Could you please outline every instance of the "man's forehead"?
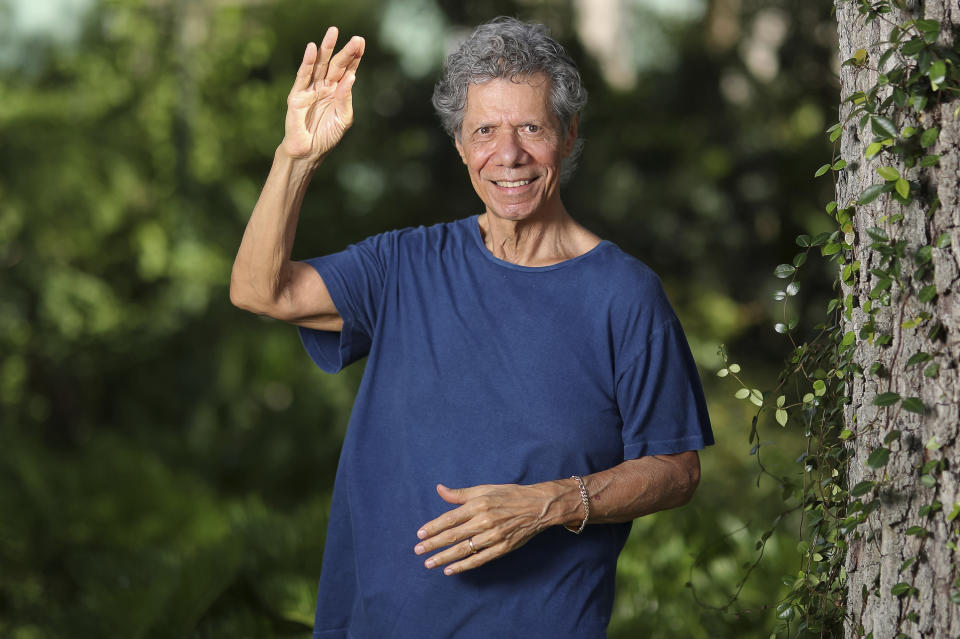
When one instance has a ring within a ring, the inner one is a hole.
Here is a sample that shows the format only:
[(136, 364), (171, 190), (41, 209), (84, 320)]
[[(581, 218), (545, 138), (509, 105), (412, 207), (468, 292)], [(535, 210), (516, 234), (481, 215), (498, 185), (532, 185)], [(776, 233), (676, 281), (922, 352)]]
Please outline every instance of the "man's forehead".
[(481, 83), (471, 83), (468, 87), (464, 115), (465, 119), (521, 108), (528, 111), (535, 110), (550, 114), (549, 95), (549, 79), (543, 74), (514, 76), (508, 79), (494, 79)]

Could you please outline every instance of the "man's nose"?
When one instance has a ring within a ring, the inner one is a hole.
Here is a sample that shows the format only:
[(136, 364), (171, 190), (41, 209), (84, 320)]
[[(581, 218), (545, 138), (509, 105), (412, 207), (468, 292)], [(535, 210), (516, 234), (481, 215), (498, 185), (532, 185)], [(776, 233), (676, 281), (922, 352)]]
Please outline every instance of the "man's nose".
[(498, 137), (496, 151), (496, 155), (497, 163), (502, 166), (515, 166), (523, 161), (526, 154), (522, 146), (521, 141), (518, 135), (515, 131), (505, 131)]

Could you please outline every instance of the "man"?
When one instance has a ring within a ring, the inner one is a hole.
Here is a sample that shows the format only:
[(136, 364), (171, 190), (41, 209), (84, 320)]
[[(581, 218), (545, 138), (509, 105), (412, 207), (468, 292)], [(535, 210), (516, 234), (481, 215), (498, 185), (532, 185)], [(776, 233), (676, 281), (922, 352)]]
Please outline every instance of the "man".
[(541, 26), (499, 18), (482, 26), (449, 58), (433, 102), (486, 210), (480, 215), (448, 223), (375, 235), (339, 253), (299, 263), (289, 260), (301, 201), (310, 178), (353, 123), (351, 90), (366, 43), (355, 36), (334, 56), (337, 29), (329, 28), (319, 47), (309, 43), (288, 101), (285, 135), (244, 235), (233, 270), (230, 297), (237, 306), (298, 325), (307, 350), (316, 363), (331, 373), (364, 356), (369, 357), (346, 437), (337, 474), (318, 599), (315, 637), (603, 637), (609, 621), (616, 561), (634, 518), (688, 502), (699, 480), (698, 449), (713, 442), (699, 379), (682, 331), (656, 276), (646, 266), (577, 223), (563, 206), (558, 186), (576, 150), (579, 113), (587, 99), (574, 63)]

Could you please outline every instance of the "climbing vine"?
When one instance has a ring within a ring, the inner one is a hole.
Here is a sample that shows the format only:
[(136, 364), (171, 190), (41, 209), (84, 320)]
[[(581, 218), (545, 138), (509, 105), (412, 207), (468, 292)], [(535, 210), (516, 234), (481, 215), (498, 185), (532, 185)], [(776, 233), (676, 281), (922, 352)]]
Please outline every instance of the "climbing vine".
[[(740, 367), (720, 351), (726, 365), (717, 373), (738, 383), (735, 396), (756, 406), (748, 437), (761, 473), (783, 486), (784, 511), (758, 541), (758, 553), (788, 512), (800, 513), (799, 569), (784, 579), (788, 592), (777, 604), (777, 636), (842, 636), (844, 622), (858, 636), (866, 634), (856, 611), (847, 609), (846, 557), (852, 540), (877, 543), (872, 514), (885, 507), (884, 493), (894, 488), (886, 467), (904, 449), (896, 444), (904, 434), (895, 427), (884, 434), (866, 456), (854, 456), (852, 442), (875, 425), (861, 422), (849, 408), (852, 381), (863, 376), (874, 382), (878, 392), (869, 400), (878, 410), (894, 411), (893, 416), (928, 413), (920, 392), (906, 397), (895, 391), (889, 368), (892, 361), (921, 369), (925, 383), (935, 383), (943, 366), (953, 366), (944, 345), (945, 328), (934, 312), (938, 295), (932, 251), (950, 246), (950, 234), (927, 234), (928, 244), (909, 241), (902, 225), (909, 206), (929, 222), (940, 205), (932, 173), (940, 163), (940, 155), (931, 152), (938, 144), (940, 108), (960, 95), (960, 37), (943, 37), (941, 22), (913, 16), (904, 0), (837, 0), (838, 5), (853, 2), (867, 25), (873, 23), (889, 36), (873, 50), (859, 49), (842, 64), (857, 73), (871, 71), (876, 83), (845, 98), (844, 118), (826, 131), (834, 147), (833, 157), (815, 172), (815, 177), (834, 176), (835, 190), (845, 171), (868, 169), (874, 181), (850, 201), (831, 201), (824, 207), (834, 226), (832, 231), (796, 237), (798, 250), (791, 263), (777, 266), (774, 273), (785, 285), (774, 296), (783, 305), (774, 329), (788, 339), (791, 351), (773, 389), (764, 391), (749, 385)], [(931, 496), (909, 518), (903, 534), (926, 542), (933, 518), (945, 517), (949, 533), (948, 546), (956, 558), (960, 504), (946, 507), (935, 499), (939, 477), (948, 467), (934, 436), (925, 442), (924, 463), (914, 465), (916, 486)], [(792, 309), (800, 290), (800, 276), (809, 258), (823, 258), (837, 273), (823, 319), (806, 341), (798, 338), (798, 316)], [(758, 425), (765, 412), (781, 427), (801, 430), (805, 447), (797, 459), (802, 472), (780, 476), (765, 465)], [(916, 581), (919, 554), (905, 561), (889, 594), (905, 603), (905, 620), (916, 622), (919, 614), (911, 606), (923, 586)], [(837, 145), (845, 131), (869, 141), (861, 158), (842, 157)], [(901, 353), (896, 331), (921, 331), (925, 347), (912, 353)], [(883, 206), (877, 225), (858, 230), (854, 222), (860, 208)], [(877, 320), (882, 309), (892, 310), (899, 321), (891, 327)], [(954, 559), (952, 602), (960, 605), (960, 588)], [(880, 354), (865, 366), (856, 355), (861, 348)], [(857, 295), (857, 283), (870, 282), (869, 295)], [(863, 597), (881, 594), (879, 581)], [(951, 114), (960, 116), (960, 105)]]

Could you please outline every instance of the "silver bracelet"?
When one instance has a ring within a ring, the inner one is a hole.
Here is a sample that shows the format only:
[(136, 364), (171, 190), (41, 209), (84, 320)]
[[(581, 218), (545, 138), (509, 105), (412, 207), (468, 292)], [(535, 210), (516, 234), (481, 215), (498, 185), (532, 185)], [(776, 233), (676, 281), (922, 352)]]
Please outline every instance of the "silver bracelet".
[(567, 525), (563, 526), (572, 533), (581, 534), (588, 522), (590, 514), (590, 506), (589, 495), (582, 479), (580, 476), (575, 475), (570, 477), (577, 481), (585, 513), (583, 520), (580, 525), (579, 528), (575, 529)]

